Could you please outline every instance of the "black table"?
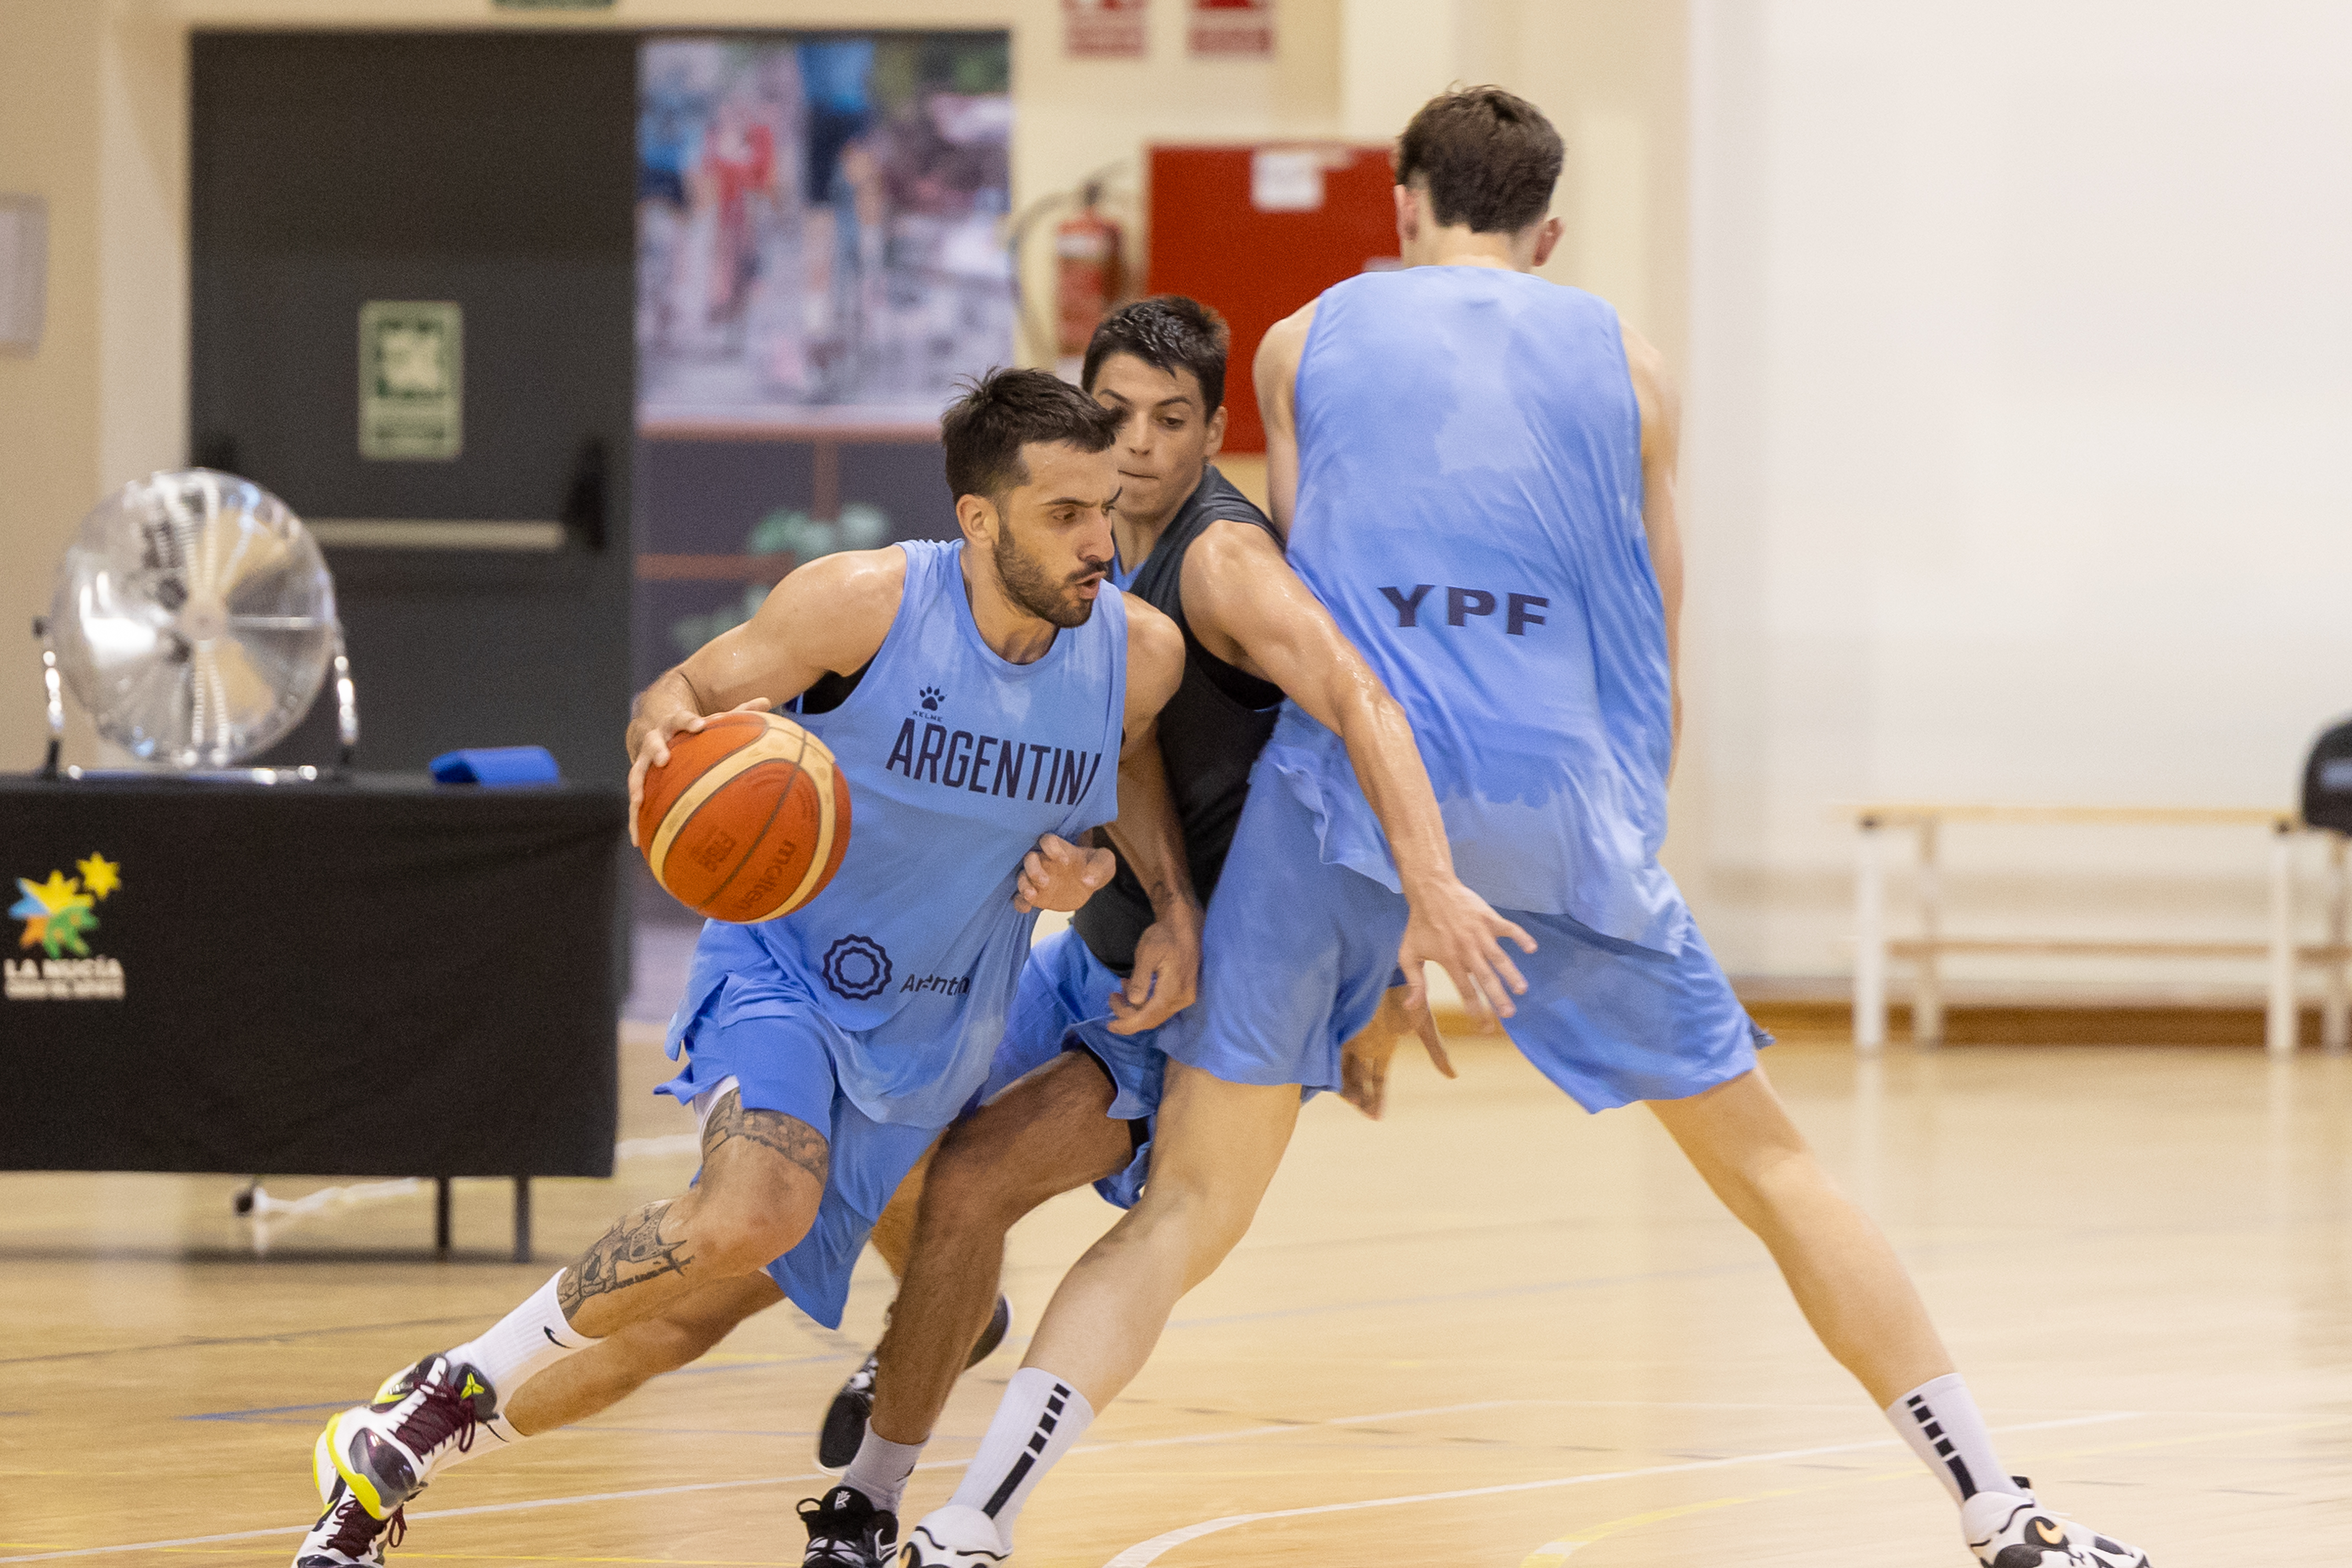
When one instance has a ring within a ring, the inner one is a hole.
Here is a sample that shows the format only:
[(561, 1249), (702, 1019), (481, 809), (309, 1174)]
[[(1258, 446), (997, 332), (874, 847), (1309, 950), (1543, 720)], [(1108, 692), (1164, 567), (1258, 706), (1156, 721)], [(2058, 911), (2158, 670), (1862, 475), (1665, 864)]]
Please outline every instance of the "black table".
[(518, 1257), (529, 1253), (529, 1177), (611, 1174), (617, 1107), (615, 901), (625, 802), (617, 789), (573, 785), (488, 790), (396, 774), (276, 786), (151, 778), (49, 781), (0, 776), (0, 882), (12, 917), (0, 929), (0, 1169), (439, 1177), (439, 1241), (446, 1249), (448, 1177), (515, 1177)]

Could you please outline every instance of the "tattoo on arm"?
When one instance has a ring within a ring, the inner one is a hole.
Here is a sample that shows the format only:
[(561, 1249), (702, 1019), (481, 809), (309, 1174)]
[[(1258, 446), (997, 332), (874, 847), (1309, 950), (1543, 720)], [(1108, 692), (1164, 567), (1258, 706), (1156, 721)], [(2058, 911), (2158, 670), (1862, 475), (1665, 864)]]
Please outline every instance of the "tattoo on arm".
[(774, 1152), (805, 1172), (822, 1187), (826, 1183), (829, 1168), (829, 1151), (824, 1135), (800, 1120), (774, 1110), (743, 1109), (739, 1094), (730, 1094), (711, 1115), (704, 1134), (703, 1159), (707, 1168), (721, 1147), (731, 1141), (747, 1141)]
[(692, 1258), (684, 1253), (685, 1238), (664, 1234), (663, 1226), (671, 1200), (661, 1200), (621, 1219), (564, 1273), (558, 1287), (559, 1305), (569, 1321), (587, 1300), (668, 1274), (684, 1272)]

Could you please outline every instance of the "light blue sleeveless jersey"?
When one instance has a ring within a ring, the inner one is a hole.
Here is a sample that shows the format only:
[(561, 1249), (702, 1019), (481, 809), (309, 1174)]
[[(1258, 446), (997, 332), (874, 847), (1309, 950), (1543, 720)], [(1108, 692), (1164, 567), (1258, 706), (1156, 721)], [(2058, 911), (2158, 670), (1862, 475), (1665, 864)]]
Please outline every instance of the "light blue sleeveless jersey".
[[(1639, 415), (1614, 310), (1596, 297), (1511, 270), (1458, 266), (1361, 275), (1321, 295), (1295, 385), (1301, 469), (1287, 556), (1407, 710), (1441, 803), (1462, 879), (1498, 908), (1569, 916), (1604, 934), (1664, 952), (1679, 952), (1690, 924), (1677, 889), (1654, 859), (1665, 829), (1665, 780), (1672, 743), (1669, 668), (1661, 598), (1643, 531)], [(1324, 858), (1397, 888), (1393, 862), (1336, 736), (1287, 703), (1265, 758), (1319, 819)]]
[[(830, 885), (799, 911), (749, 928), (810, 1001), (848, 1037), (833, 1047), (840, 1088), (874, 1121), (945, 1125), (984, 1079), (1030, 946), (1034, 917), (1012, 907), (1021, 860), (1045, 832), (1068, 837), (1114, 818), (1126, 687), (1127, 624), (1122, 595), (1106, 583), (1085, 626), (1060, 630), (1046, 655), (1031, 665), (1010, 664), (982, 640), (961, 574), (961, 542), (912, 542), (898, 545), (908, 563), (903, 597), (888, 635), (850, 696), (838, 708), (797, 719), (831, 748), (851, 792), (853, 830), (844, 860)], [(678, 1019), (692, 1021), (703, 1001), (690, 989)]]

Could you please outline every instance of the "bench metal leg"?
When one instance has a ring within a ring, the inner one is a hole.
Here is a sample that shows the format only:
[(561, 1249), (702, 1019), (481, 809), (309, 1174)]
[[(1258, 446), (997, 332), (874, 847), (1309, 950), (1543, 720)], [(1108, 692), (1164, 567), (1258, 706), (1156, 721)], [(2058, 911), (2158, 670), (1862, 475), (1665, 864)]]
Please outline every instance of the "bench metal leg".
[(452, 1199), (451, 1178), (438, 1176), (436, 1180), (435, 1205), (435, 1244), (436, 1254), (446, 1258), (451, 1250), (451, 1206)]
[(1940, 878), (1938, 859), (1937, 823), (1931, 818), (1918, 826), (1918, 883), (1923, 945), (1917, 963), (1911, 1031), (1915, 1046), (1939, 1047), (1944, 1037), (1944, 1004), (1937, 947), (1940, 931)]
[(514, 1261), (528, 1262), (531, 1257), (531, 1219), (530, 1178), (526, 1176), (514, 1177), (514, 1209), (513, 1223), (514, 1243)]
[(2293, 913), (2292, 831), (2284, 824), (2274, 830), (2271, 852), (2270, 891), (2269, 993), (2266, 1023), (2266, 1047), (2273, 1057), (2292, 1055), (2297, 1045), (2296, 963)]
[(1853, 1031), (1856, 1051), (1875, 1052), (1883, 1047), (1886, 1034), (1885, 901), (1879, 825), (1875, 818), (1864, 816), (1859, 823), (1855, 893), (1856, 945), (1853, 1007)]
[(2331, 950), (2325, 966), (2326, 983), (2322, 1017), (2322, 1045), (2328, 1052), (2341, 1052), (2352, 1044), (2352, 973), (2347, 973), (2346, 949), (2348, 925), (2352, 925), (2352, 878), (2347, 878), (2347, 840), (2343, 834), (2328, 834), (2329, 856), (2327, 920), (2327, 941)]

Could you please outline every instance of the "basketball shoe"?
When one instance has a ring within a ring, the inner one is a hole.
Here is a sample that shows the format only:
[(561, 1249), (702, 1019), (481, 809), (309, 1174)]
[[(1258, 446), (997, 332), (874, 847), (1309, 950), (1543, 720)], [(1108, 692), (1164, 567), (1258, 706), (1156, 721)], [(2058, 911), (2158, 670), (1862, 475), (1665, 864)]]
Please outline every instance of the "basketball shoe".
[(1010, 1557), (992, 1519), (980, 1509), (951, 1504), (929, 1512), (911, 1531), (902, 1552), (898, 1568), (995, 1568)]
[(476, 1368), (436, 1353), (387, 1380), (370, 1405), (348, 1409), (331, 1420), (314, 1447), (314, 1473), (325, 1498), (329, 1468), (368, 1517), (386, 1521), (425, 1485), (436, 1468), (450, 1455), (469, 1451), (478, 1423), (496, 1413), (495, 1392)]
[(389, 1520), (379, 1520), (369, 1514), (330, 1464), (326, 1468), (326, 1510), (307, 1533), (293, 1560), (293, 1568), (384, 1568), (386, 1546), (397, 1545), (404, 1531), (404, 1521), (396, 1508)]
[[(830, 1474), (841, 1474), (854, 1458), (863, 1441), (873, 1405), (877, 1357), (870, 1353), (838, 1390), (824, 1416), (819, 1434), (818, 1458), (819, 1467)], [(1008, 1299), (1000, 1294), (990, 1321), (968, 1357), (967, 1369), (977, 1365), (1003, 1343), (1013, 1321), (1013, 1312)]]
[(895, 1513), (877, 1509), (863, 1493), (848, 1486), (835, 1486), (821, 1499), (802, 1500), (797, 1511), (810, 1536), (803, 1568), (887, 1568), (895, 1554), (898, 1521)]
[(1962, 1503), (1961, 1522), (1968, 1545), (1982, 1568), (2149, 1568), (2149, 1561), (2144, 1552), (2078, 1526), (2066, 1524), (2029, 1493), (1978, 1492)]

